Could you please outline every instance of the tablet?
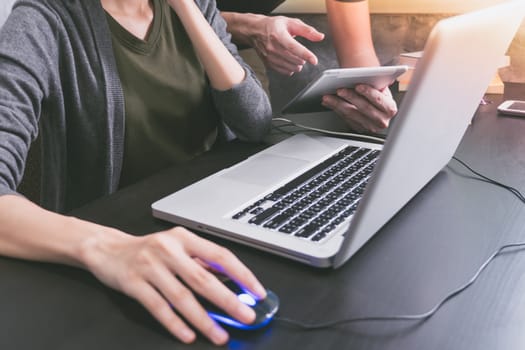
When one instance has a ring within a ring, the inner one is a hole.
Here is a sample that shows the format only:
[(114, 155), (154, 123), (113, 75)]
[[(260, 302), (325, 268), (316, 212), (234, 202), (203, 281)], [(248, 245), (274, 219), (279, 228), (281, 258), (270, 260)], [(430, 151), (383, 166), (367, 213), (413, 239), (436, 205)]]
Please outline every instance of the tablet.
[(364, 67), (356, 68), (349, 68), (329, 69), (324, 71), (292, 99), (282, 110), (281, 114), (308, 113), (326, 111), (327, 109), (321, 105), (322, 96), (336, 93), (337, 89), (342, 88), (352, 88), (358, 84), (365, 84), (370, 85), (378, 89), (382, 89), (392, 84), (397, 77), (408, 70), (408, 66), (401, 65), (395, 66)]

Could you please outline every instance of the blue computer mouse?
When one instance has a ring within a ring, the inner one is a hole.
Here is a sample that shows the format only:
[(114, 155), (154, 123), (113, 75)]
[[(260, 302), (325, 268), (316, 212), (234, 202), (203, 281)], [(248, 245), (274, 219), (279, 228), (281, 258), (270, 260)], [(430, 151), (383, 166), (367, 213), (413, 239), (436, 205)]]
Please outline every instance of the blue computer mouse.
[(209, 316), (215, 320), (225, 325), (239, 329), (248, 330), (258, 329), (268, 324), (277, 312), (279, 307), (279, 299), (276, 294), (269, 290), (267, 290), (267, 295), (265, 299), (259, 300), (254, 299), (250, 294), (243, 291), (233, 280), (227, 280), (222, 283), (235, 293), (240, 301), (249, 306), (256, 312), (256, 319), (250, 324), (245, 324), (235, 319), (219, 308), (210, 303), (204, 303), (203, 305), (207, 311)]

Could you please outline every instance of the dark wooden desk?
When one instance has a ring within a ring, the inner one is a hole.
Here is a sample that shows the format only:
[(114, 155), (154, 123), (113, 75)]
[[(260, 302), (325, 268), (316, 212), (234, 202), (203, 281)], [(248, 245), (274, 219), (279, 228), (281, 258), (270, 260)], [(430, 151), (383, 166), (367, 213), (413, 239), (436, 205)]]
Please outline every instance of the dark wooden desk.
[[(340, 270), (319, 270), (222, 240), (216, 240), (230, 248), (256, 273), (266, 286), (274, 290), (281, 298), (280, 316), (306, 321), (323, 321), (350, 317), (420, 313), (426, 311), (449, 292), (468, 280), (483, 261), (499, 246), (505, 243), (525, 240), (525, 206), (507, 191), (474, 179), (452, 160), (450, 165), (441, 172), (355, 256)], [(71, 268), (0, 258), (0, 349), (176, 349), (185, 347), (170, 336), (134, 301), (105, 287), (86, 272)], [(233, 332), (230, 349), (477, 349), (523, 349), (525, 345), (525, 251), (498, 257), (470, 289), (446, 304), (426, 322), (390, 322), (357, 324), (321, 331), (301, 331), (277, 322), (258, 332)], [(150, 203), (159, 198), (202, 177), (252, 154), (263, 146), (235, 144), (203, 156), (183, 166), (167, 171), (76, 211), (75, 215), (137, 234), (145, 234), (170, 226), (151, 217)], [(486, 175), (525, 191), (525, 119), (496, 116), (495, 108), (503, 96), (489, 96), (492, 104), (481, 106), (456, 155)], [(509, 88), (506, 97), (525, 97), (525, 86), (515, 85)], [(214, 348), (209, 342), (202, 338), (190, 348), (197, 349)]]

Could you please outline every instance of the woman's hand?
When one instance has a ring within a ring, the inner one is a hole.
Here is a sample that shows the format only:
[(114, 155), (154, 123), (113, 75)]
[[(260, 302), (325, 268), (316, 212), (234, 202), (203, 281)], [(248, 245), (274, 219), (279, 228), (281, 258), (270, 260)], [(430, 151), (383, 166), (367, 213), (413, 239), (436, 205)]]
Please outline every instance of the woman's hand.
[(185, 343), (191, 343), (195, 338), (195, 333), (185, 322), (189, 323), (216, 344), (224, 344), (228, 339), (228, 334), (208, 316), (193, 294), (197, 293), (223, 309), (235, 318), (245, 323), (251, 323), (255, 317), (254, 311), (239, 301), (232, 291), (223, 285), (211, 271), (216, 271), (228, 276), (259, 298), (264, 298), (266, 294), (265, 290), (250, 271), (228, 250), (202, 238), (182, 228), (178, 228), (141, 237), (130, 236), (117, 231), (107, 235), (100, 235), (86, 243), (83, 255), (87, 267), (102, 281), (112, 288), (119, 290), (137, 300), (171, 333)]
[(376, 133), (388, 127), (391, 120), (397, 112), (397, 105), (388, 87), (382, 90), (378, 90), (368, 85), (359, 85), (352, 89), (339, 89), (336, 95), (328, 95), (324, 96), (322, 102), (323, 106), (331, 109), (337, 113), (352, 129), (358, 132), (371, 132)]
[(172, 9), (176, 12), (183, 25), (185, 30), (189, 37), (201, 63), (213, 88), (222, 91), (228, 90), (244, 81), (246, 72), (237, 60), (233, 57), (203, 14), (197, 5), (194, 0), (167, 0)]

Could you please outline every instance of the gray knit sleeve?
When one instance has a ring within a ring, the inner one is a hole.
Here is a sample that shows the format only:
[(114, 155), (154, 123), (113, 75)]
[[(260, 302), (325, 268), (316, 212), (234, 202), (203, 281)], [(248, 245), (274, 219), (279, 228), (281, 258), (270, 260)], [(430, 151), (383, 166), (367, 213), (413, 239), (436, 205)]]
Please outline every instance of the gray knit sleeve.
[(225, 124), (241, 139), (251, 141), (260, 141), (269, 131), (271, 124), (272, 111), (269, 99), (252, 69), (247, 65), (239, 55), (236, 47), (231, 41), (231, 36), (226, 29), (226, 23), (217, 9), (215, 0), (195, 0), (213, 28), (226, 47), (240, 64), (244, 67), (246, 74), (244, 81), (238, 84), (231, 89), (226, 91), (219, 91), (212, 88), (212, 95), (218, 111), (222, 117)]
[(49, 80), (48, 78), (52, 63), (49, 57), (53, 55), (52, 48), (56, 48), (56, 39), (53, 34), (51, 13), (47, 19), (37, 9), (29, 7), (15, 7), (0, 31), (0, 181), (0, 195), (15, 194), (23, 175), (29, 147), (36, 137), (38, 132), (38, 122), (42, 107), (42, 101), (45, 95), (50, 93)]

